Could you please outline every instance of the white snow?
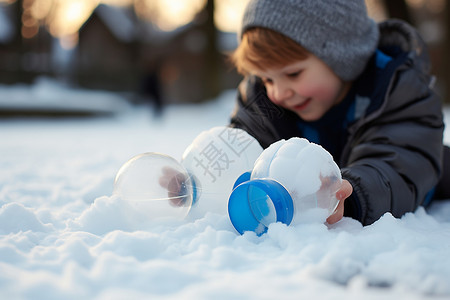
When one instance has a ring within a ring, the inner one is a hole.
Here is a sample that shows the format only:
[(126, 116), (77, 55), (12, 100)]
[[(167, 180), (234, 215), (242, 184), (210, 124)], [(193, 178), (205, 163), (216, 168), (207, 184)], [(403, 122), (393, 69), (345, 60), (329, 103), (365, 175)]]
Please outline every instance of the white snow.
[(128, 109), (129, 107), (123, 98), (113, 93), (101, 91), (92, 91), (77, 89), (61, 84), (54, 80), (44, 77), (39, 77), (33, 85), (18, 84), (16, 85), (0, 85), (0, 111), (4, 112), (25, 113), (34, 112), (38, 113), (59, 114), (105, 114), (109, 114)]
[[(121, 165), (135, 155), (146, 152), (162, 152), (179, 160), (184, 150), (197, 135), (205, 129), (226, 124), (233, 105), (234, 92), (225, 92), (219, 99), (200, 105), (169, 106), (162, 117), (158, 119), (146, 108), (132, 109), (128, 107), (112, 117), (55, 119), (0, 119), (0, 299), (334, 299), (450, 299), (450, 201), (436, 203), (426, 212), (422, 207), (398, 220), (387, 214), (371, 226), (363, 227), (357, 222), (346, 218), (332, 226), (311, 222), (289, 227), (278, 223), (270, 225), (268, 232), (259, 238), (253, 233), (237, 234), (226, 215), (210, 213), (198, 219), (151, 221), (129, 212), (119, 198), (111, 196), (114, 178)], [(6, 87), (0, 87), (0, 100), (17, 94), (35, 96), (24, 87), (17, 87), (14, 93)], [(89, 94), (73, 92), (73, 97), (100, 99), (104, 99), (104, 93)], [(54, 94), (55, 103), (61, 91), (48, 86), (45, 93)], [(446, 130), (445, 140), (450, 144), (450, 131)], [(449, 124), (450, 110), (446, 109), (446, 117)]]

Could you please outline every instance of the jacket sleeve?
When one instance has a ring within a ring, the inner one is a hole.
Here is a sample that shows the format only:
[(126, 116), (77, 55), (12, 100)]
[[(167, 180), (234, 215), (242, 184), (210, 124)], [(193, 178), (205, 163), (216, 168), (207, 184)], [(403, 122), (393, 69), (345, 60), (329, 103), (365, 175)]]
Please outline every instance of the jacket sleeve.
[(429, 77), (409, 66), (402, 66), (396, 73), (391, 82), (385, 105), (368, 120), (362, 120), (366, 123), (360, 126), (352, 134), (344, 163), (345, 167), (341, 169), (343, 178), (349, 180), (355, 191), (346, 204), (346, 210), (350, 211), (351, 216), (359, 220), (365, 225), (371, 224), (387, 212), (391, 212), (395, 217), (400, 217), (407, 212), (414, 211), (423, 201), (427, 195), (437, 183), (441, 174), (441, 165), (443, 129), (442, 109), (440, 100), (434, 94), (429, 87)]
[(257, 139), (260, 144), (263, 148), (267, 148), (272, 143), (281, 139), (273, 124), (274, 119), (282, 117), (282, 111), (268, 100), (263, 84), (255, 77), (251, 76), (245, 78), (240, 84), (238, 89), (236, 105), (231, 116), (230, 127), (241, 128)]

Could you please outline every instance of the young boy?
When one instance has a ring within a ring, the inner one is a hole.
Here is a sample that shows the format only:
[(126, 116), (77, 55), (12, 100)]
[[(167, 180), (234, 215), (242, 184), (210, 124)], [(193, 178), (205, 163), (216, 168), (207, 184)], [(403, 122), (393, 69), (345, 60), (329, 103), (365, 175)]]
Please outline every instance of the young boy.
[[(244, 129), (266, 147), (278, 140), (298, 136), (321, 145), (331, 153), (341, 169), (344, 184), (336, 195), (340, 202), (334, 214), (327, 219), (328, 223), (335, 223), (345, 215), (355, 218), (365, 225), (373, 223), (387, 211), (398, 217), (430, 201), (443, 172), (443, 123), (441, 103), (432, 90), (433, 78), (429, 75), (430, 65), (424, 43), (413, 28), (400, 20), (390, 20), (378, 25), (368, 17), (364, 0), (250, 0), (244, 15), (240, 36), (242, 41), (232, 57), (238, 71), (246, 76), (240, 85), (236, 108), (232, 115), (231, 126)], [(444, 180), (449, 181), (448, 172), (439, 187), (441, 197), (450, 198), (450, 194)]]

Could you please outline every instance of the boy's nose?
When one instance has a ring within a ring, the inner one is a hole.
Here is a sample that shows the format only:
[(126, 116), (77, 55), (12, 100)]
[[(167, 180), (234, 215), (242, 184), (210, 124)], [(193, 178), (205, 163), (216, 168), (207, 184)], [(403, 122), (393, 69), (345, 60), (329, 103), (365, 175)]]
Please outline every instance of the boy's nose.
[(276, 84), (275, 83), (273, 92), (274, 100), (278, 103), (280, 103), (293, 96), (293, 92), (288, 86), (281, 84)]

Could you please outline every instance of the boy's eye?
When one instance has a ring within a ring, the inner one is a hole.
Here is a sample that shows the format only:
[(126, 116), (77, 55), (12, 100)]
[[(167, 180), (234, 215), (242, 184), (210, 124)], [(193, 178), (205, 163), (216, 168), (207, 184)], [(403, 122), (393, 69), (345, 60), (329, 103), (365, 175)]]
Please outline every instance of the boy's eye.
[(302, 72), (300, 71), (295, 71), (297, 72), (288, 73), (287, 76), (291, 78), (295, 78)]
[(266, 84), (271, 84), (273, 82), (272, 79), (268, 78), (262, 78), (263, 83)]

